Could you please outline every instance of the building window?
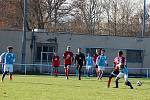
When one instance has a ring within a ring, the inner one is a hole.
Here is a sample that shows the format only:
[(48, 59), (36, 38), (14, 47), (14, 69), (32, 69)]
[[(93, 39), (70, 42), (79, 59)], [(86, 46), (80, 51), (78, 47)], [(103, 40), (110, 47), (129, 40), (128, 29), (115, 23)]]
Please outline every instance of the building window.
[(54, 52), (57, 52), (57, 44), (37, 44), (36, 51), (36, 61), (41, 61), (42, 59), (42, 62), (51, 62), (51, 60), (53, 56)]
[(143, 50), (127, 50), (126, 54), (126, 58), (127, 62), (136, 63), (142, 63), (143, 59), (143, 55), (142, 57), (143, 54)]

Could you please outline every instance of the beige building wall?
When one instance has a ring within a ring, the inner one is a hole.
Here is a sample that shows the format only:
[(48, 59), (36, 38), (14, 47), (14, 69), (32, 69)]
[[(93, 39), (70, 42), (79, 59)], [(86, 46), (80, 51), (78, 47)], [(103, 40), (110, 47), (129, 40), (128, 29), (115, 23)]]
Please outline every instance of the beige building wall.
[[(57, 38), (58, 49), (58, 53), (61, 58), (61, 62), (63, 62), (62, 57), (63, 53), (66, 49), (66, 45), (70, 45), (73, 52), (74, 53), (78, 52), (77, 51), (78, 46), (79, 47), (83, 48), (84, 53), (85, 51), (85, 49), (88, 48), (106, 48), (106, 54), (108, 57), (108, 61), (110, 68), (113, 64), (112, 61), (117, 52), (117, 50), (121, 49), (125, 50), (127, 49), (144, 50), (144, 58), (143, 63), (128, 63), (128, 66), (133, 67), (131, 68), (137, 67), (135, 68), (149, 67), (150, 69), (150, 60), (149, 62), (150, 56), (150, 48), (149, 44), (150, 42), (150, 38), (142, 38), (128, 37), (106, 36), (88, 35), (77, 35), (69, 33), (35, 33), (35, 42), (38, 43), (51, 43), (47, 40)], [(0, 31), (0, 53), (6, 51), (6, 47), (9, 45), (11, 45), (15, 47), (14, 51), (16, 54), (17, 60), (16, 58), (16, 63), (20, 63), (21, 61), (21, 54), (22, 32), (20, 31)], [(32, 32), (28, 32), (27, 35), (26, 56), (26, 63), (32, 63), (32, 55), (30, 46), (31, 44), (32, 36)], [(39, 63), (41, 62), (36, 62)]]

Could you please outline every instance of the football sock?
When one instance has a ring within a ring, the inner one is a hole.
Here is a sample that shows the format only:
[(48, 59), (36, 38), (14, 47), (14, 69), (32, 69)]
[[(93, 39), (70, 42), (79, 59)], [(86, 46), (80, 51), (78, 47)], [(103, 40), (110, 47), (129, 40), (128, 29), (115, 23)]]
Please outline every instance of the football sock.
[(5, 76), (7, 73), (7, 71), (3, 73), (2, 76), (2, 81), (3, 81)]
[(107, 88), (108, 87), (109, 89), (111, 81), (112, 77), (109, 77)]
[(12, 73), (10, 73), (10, 80), (12, 80)]
[(116, 86), (117, 89), (118, 87), (118, 80), (115, 80)]
[(128, 87), (129, 85), (132, 90), (133, 88), (132, 84), (128, 81), (125, 82), (125, 83)]

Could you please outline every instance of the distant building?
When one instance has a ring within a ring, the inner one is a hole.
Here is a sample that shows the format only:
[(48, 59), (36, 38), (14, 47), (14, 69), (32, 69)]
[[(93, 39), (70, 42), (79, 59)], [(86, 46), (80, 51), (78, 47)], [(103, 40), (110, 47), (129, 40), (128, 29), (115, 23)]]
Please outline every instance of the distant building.
[[(79, 47), (83, 48), (83, 52), (85, 53), (89, 52), (93, 55), (95, 53), (95, 49), (98, 48), (103, 48), (106, 50), (106, 54), (108, 57), (108, 62), (110, 67), (114, 66), (113, 65), (113, 60), (116, 55), (118, 50), (123, 50), (127, 59), (127, 64), (129, 68), (150, 68), (150, 60), (149, 62), (150, 56), (150, 49), (149, 45), (150, 41), (150, 38), (145, 38), (127, 37), (109, 36), (89, 35), (78, 34), (68, 33), (63, 32), (59, 33), (38, 32), (37, 32), (29, 32), (27, 33), (26, 48), (26, 63), (29, 64), (33, 64), (31, 63), (38, 64), (51, 64), (51, 59), (53, 55), (53, 52), (57, 52), (61, 59), (61, 63), (63, 66), (63, 56), (62, 58), (63, 53), (66, 49), (66, 45), (70, 45), (73, 52), (75, 55), (77, 52), (77, 48)], [(19, 64), (21, 63), (21, 56), (22, 36), (22, 31), (2, 31), (1, 29), (0, 34), (0, 53), (6, 51), (6, 46), (10, 45), (14, 46), (14, 51), (16, 54), (16, 63)], [(32, 72), (33, 71), (38, 71), (40, 67), (38, 66), (30, 66), (29, 68), (28, 66), (28, 71)], [(144, 70), (133, 70), (130, 72), (137, 73), (143, 73), (146, 71)], [(47, 71), (45, 69), (50, 67), (46, 66), (44, 68), (43, 66), (43, 71)], [(18, 72), (20, 69), (19, 67), (15, 67)]]

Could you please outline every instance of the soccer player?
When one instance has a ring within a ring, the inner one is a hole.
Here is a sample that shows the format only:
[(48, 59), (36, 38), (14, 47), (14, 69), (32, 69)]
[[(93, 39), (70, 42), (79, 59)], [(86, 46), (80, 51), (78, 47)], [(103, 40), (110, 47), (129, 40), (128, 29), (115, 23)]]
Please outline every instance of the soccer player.
[(119, 55), (117, 55), (114, 60), (113, 63), (114, 68), (110, 75), (109, 74), (109, 78), (107, 86), (109, 89), (111, 81), (112, 78), (117, 76), (119, 73), (119, 69), (117, 65), (119, 60)]
[(128, 81), (128, 70), (126, 64), (126, 59), (123, 54), (123, 51), (119, 51), (118, 54), (119, 57), (117, 67), (118, 65), (119, 70), (119, 74), (117, 76), (115, 80), (116, 86), (117, 89), (118, 87), (118, 81), (120, 78), (124, 76), (125, 83), (128, 87), (129, 85), (132, 90), (133, 88), (132, 84)]
[[(10, 74), (10, 80), (12, 80), (13, 66), (14, 61), (15, 63), (15, 56), (13, 52), (13, 47), (12, 46), (8, 46), (7, 48), (7, 52), (2, 53), (0, 57), (2, 59), (0, 60), (4, 60), (4, 69), (3, 70), (2, 79), (2, 83), (4, 79), (6, 74), (9, 72)], [(3, 61), (0, 61), (2, 62), (3, 62)]]
[(88, 76), (89, 78), (92, 73), (93, 60), (89, 53), (88, 52), (86, 59), (86, 67)]
[(107, 59), (108, 58), (104, 55), (105, 51), (103, 48), (101, 51), (101, 55), (98, 56), (96, 62), (96, 63), (98, 66), (98, 74), (99, 72), (98, 76), (98, 80), (101, 79), (102, 79), (103, 73), (105, 69), (105, 66), (108, 66)]
[(97, 58), (100, 54), (100, 49), (96, 49), (96, 54), (94, 54), (93, 59), (94, 65), (96, 72), (96, 77), (98, 77), (98, 66), (96, 64), (96, 60)]
[(64, 60), (64, 66), (66, 79), (68, 80), (69, 78), (68, 79), (69, 73), (69, 68), (71, 65), (73, 61), (73, 54), (70, 50), (70, 46), (67, 46), (67, 50), (65, 51), (63, 56)]
[(60, 58), (55, 52), (54, 55), (52, 59), (52, 63), (53, 71), (55, 76), (58, 76), (58, 68), (60, 65)]
[(78, 74), (78, 79), (81, 80), (81, 71), (82, 67), (85, 63), (85, 55), (81, 52), (81, 48), (78, 48), (78, 52), (75, 57), (75, 65), (77, 66)]

